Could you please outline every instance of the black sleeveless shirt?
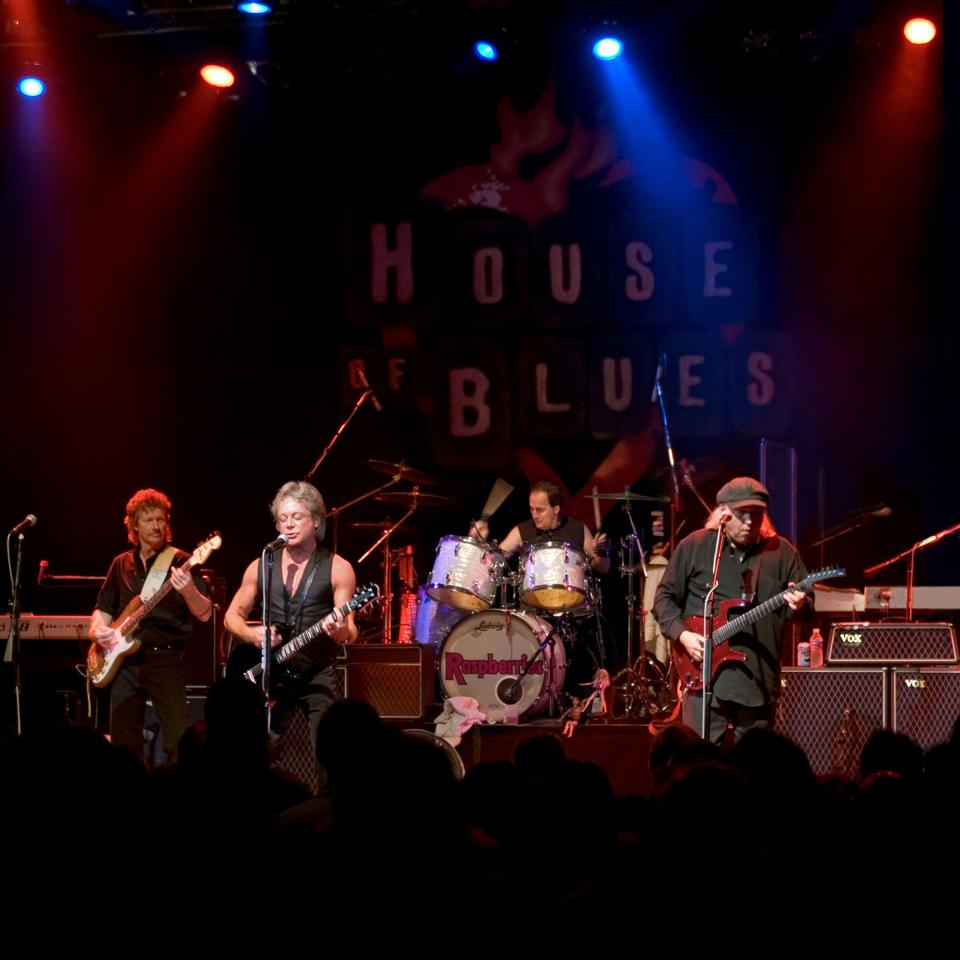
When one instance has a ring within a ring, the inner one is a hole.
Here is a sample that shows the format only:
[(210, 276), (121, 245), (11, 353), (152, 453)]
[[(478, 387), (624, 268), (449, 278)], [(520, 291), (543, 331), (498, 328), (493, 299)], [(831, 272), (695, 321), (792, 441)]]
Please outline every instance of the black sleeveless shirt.
[[(318, 546), (303, 571), (295, 594), (290, 597), (283, 580), (281, 563), (274, 567), (270, 600), (271, 620), (284, 635), (284, 640), (290, 640), (319, 621), (334, 609), (331, 578), (333, 554), (324, 548)], [(329, 664), (336, 655), (339, 645), (325, 634), (321, 634), (294, 657), (287, 665), (294, 674)], [(257, 603), (262, 603), (263, 583), (259, 583)]]
[(532, 519), (517, 525), (524, 545), (535, 543), (556, 542), (565, 542), (582, 551), (584, 550), (585, 532), (585, 527), (583, 523), (571, 517), (563, 516), (558, 527), (548, 531), (538, 531)]

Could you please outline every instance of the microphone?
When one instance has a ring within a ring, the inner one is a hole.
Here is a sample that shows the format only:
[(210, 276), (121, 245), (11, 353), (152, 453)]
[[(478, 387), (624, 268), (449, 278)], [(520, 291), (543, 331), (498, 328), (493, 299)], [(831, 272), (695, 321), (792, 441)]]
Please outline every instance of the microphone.
[(500, 681), (496, 688), (496, 692), (501, 701), (506, 705), (513, 705), (519, 702), (523, 694), (522, 686), (518, 678), (512, 677), (508, 677)]
[(357, 366), (357, 373), (361, 383), (368, 392), (373, 405), (377, 412), (383, 412), (383, 407), (369, 383), (362, 368)]
[(661, 354), (658, 359), (658, 364), (656, 370), (655, 378), (651, 396), (651, 404), (657, 401), (657, 388), (663, 375), (666, 359), (666, 354)]
[(26, 528), (35, 526), (37, 523), (37, 517), (32, 514), (27, 514), (26, 517), (11, 530), (11, 535), (20, 535)]
[(37, 579), (38, 585), (41, 585), (47, 577), (47, 572), (49, 565), (48, 560), (41, 560), (39, 566), (38, 581)]
[(268, 544), (264, 549), (265, 552), (270, 553), (274, 552), (280, 549), (288, 543), (288, 537), (284, 534), (280, 534), (277, 538)]

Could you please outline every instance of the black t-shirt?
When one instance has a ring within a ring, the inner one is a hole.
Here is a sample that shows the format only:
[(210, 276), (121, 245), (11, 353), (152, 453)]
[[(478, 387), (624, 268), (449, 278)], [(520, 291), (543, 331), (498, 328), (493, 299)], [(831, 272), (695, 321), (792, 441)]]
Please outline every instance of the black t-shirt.
[[(96, 602), (96, 608), (110, 616), (115, 625), (118, 617), (132, 599), (140, 594), (147, 575), (159, 554), (151, 556), (144, 567), (138, 547), (114, 557)], [(136, 633), (143, 644), (161, 647), (167, 646), (182, 648), (193, 628), (192, 615), (180, 594), (173, 588), (142, 622)], [(206, 595), (206, 587), (196, 567), (191, 571), (194, 582), (200, 592)], [(171, 566), (181, 565), (189, 559), (190, 555), (178, 549)], [(169, 578), (169, 569), (164, 580)]]

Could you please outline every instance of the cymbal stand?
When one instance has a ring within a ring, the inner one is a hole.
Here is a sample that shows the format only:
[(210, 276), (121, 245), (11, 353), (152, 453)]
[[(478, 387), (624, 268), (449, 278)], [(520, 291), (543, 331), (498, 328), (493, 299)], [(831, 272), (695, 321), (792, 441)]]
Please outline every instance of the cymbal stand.
[(334, 553), (337, 553), (338, 530), (339, 515), (356, 504), (382, 493), (402, 481), (402, 475), (398, 473), (385, 483), (339, 506), (333, 507), (324, 514), (324, 519), (332, 519), (333, 523), (332, 548)]
[(614, 676), (612, 684), (624, 689), (624, 718), (640, 719), (650, 715), (649, 692), (643, 676), (644, 656), (635, 659), (634, 648), (635, 610), (637, 592), (633, 583), (638, 565), (641, 573), (640, 591), (647, 575), (643, 548), (633, 519), (631, 501), (625, 498), (622, 508), (630, 524), (631, 533), (621, 539), (621, 575), (627, 576), (627, 665)]
[[(390, 536), (417, 510), (417, 497), (419, 493), (419, 486), (414, 486), (413, 493), (413, 503), (406, 513), (383, 533), (356, 562), (361, 563), (369, 557), (380, 545), (384, 543), (384, 581), (382, 611), (383, 621), (383, 643), (390, 643), (392, 639), (393, 596), (391, 588), (393, 567), (389, 541)], [(400, 479), (398, 474), (391, 483)]]

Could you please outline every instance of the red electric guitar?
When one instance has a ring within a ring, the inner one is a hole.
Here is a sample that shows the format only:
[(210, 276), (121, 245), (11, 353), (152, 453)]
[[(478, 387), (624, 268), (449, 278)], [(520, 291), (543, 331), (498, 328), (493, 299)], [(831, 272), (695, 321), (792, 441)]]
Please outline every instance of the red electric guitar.
[[(815, 571), (800, 582), (755, 607), (745, 607), (743, 601), (737, 598), (721, 601), (714, 619), (712, 662), (712, 677), (715, 678), (718, 671), (727, 662), (746, 662), (746, 654), (729, 648), (729, 640), (744, 632), (746, 627), (773, 613), (786, 604), (786, 594), (793, 590), (806, 591), (819, 581), (845, 575), (845, 568), (833, 567)], [(680, 641), (673, 641), (672, 658), (683, 690), (695, 690), (702, 688), (702, 672), (700, 664), (692, 660)], [(685, 619), (685, 628), (702, 635), (706, 632), (704, 618), (697, 616)]]

